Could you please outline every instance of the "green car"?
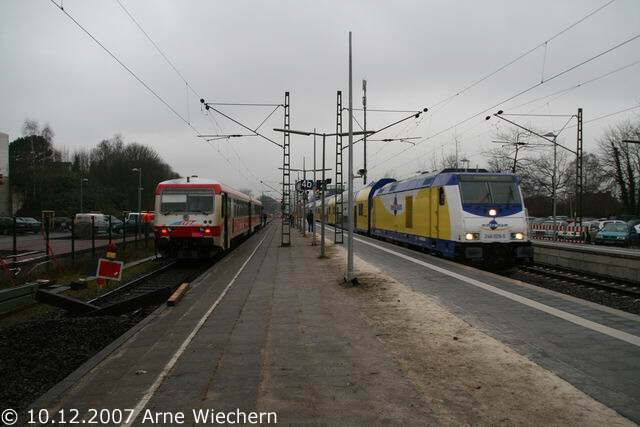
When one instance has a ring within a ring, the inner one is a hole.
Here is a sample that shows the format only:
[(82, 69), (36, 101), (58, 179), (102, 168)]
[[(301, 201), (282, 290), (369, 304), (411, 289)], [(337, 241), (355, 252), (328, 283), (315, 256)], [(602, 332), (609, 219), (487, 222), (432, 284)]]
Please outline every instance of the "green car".
[(608, 223), (596, 234), (595, 241), (596, 244), (609, 245), (618, 245), (628, 247), (626, 246), (637, 245), (639, 242), (639, 237), (638, 233), (634, 227), (623, 223)]

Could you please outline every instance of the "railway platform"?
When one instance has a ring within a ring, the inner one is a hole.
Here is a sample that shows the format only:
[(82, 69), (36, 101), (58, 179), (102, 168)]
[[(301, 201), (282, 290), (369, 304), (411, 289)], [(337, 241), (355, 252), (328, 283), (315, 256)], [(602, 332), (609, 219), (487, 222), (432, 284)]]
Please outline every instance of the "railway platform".
[(356, 254), (365, 261), (384, 271), (388, 276), (423, 294), (435, 298), (453, 314), (570, 383), (577, 388), (636, 422), (640, 422), (640, 316), (635, 315), (518, 281), (385, 242), (358, 235), (355, 239)]
[(344, 251), (339, 245), (329, 245), (327, 259), (318, 259), (318, 248), (294, 231), (291, 247), (279, 247), (279, 228), (274, 224), (246, 241), (191, 284), (193, 289), (174, 307), (163, 306), (31, 405), (55, 418), (62, 410), (78, 412), (80, 419), (90, 419), (93, 411), (124, 411), (123, 425), (179, 425), (176, 415), (188, 425), (221, 424), (220, 420), (203, 422), (201, 416), (222, 414), (227, 423), (250, 424), (252, 415), (263, 416), (262, 425), (277, 419), (278, 424), (361, 425), (497, 424), (629, 425), (639, 421), (640, 323), (637, 317), (532, 288), (510, 280), (362, 237), (356, 237), (358, 287), (342, 286)]
[(640, 251), (636, 248), (626, 248), (562, 242), (544, 241), (533, 241), (535, 263), (570, 269), (576, 271), (627, 282), (640, 285)]

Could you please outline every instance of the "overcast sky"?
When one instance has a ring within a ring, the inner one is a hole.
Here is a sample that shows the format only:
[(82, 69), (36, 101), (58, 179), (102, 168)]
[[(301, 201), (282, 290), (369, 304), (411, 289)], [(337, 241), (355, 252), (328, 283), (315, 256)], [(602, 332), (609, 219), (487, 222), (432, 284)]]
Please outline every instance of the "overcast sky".
[[(178, 69), (196, 92), (211, 102), (283, 103), (284, 91), (291, 91), (291, 128), (335, 131), (335, 90), (342, 89), (345, 107), (348, 101), (348, 30), (353, 31), (354, 108), (362, 106), (361, 79), (368, 79), (368, 108), (407, 109), (430, 107), (539, 44), (602, 5), (608, 0), (464, 1), (216, 1), (120, 0)], [(283, 151), (267, 141), (254, 137), (207, 143), (128, 73), (49, 0), (2, 0), (0, 36), (0, 130), (16, 138), (26, 117), (50, 124), (56, 134), (55, 144), (72, 150), (92, 146), (118, 132), (127, 140), (152, 145), (179, 174), (214, 178), (239, 188), (263, 189), (256, 176), (277, 187)], [(483, 163), (481, 151), (491, 145), (498, 122), (479, 116), (446, 132), (442, 131), (484, 109), (640, 33), (640, 1), (619, 0), (492, 77), (434, 109), (420, 121), (411, 120), (374, 137), (422, 137), (415, 147), (403, 142), (368, 144), (370, 177), (379, 177), (389, 170), (400, 176), (430, 167), (431, 159), (454, 151), (453, 135), (460, 137), (460, 157), (467, 156), (472, 166)], [(187, 92), (185, 84), (114, 0), (64, 0), (64, 9), (118, 57), (201, 133), (247, 133), (228, 120), (214, 114), (211, 121), (201, 110), (197, 95)], [(508, 113), (573, 114), (582, 106), (585, 121), (640, 104), (640, 63), (568, 93), (517, 108), (522, 103), (575, 85), (640, 60), (640, 38), (500, 106)], [(639, 109), (585, 124), (585, 150), (592, 151), (606, 127), (624, 118), (638, 118)], [(271, 108), (220, 107), (223, 112), (254, 128), (271, 112)], [(292, 136), (292, 167), (302, 167), (302, 156), (312, 163), (312, 138)], [(516, 117), (518, 121), (545, 131), (561, 128), (564, 119)], [(376, 129), (402, 117), (402, 113), (368, 113), (368, 128)], [(283, 126), (281, 108), (260, 129), (280, 143), (283, 137), (270, 129)], [(334, 167), (335, 148), (333, 139), (327, 141), (327, 167)], [(575, 145), (575, 128), (570, 128), (561, 139), (567, 145)], [(358, 144), (354, 158), (356, 170), (362, 167), (362, 144)], [(361, 123), (362, 112), (355, 113)]]

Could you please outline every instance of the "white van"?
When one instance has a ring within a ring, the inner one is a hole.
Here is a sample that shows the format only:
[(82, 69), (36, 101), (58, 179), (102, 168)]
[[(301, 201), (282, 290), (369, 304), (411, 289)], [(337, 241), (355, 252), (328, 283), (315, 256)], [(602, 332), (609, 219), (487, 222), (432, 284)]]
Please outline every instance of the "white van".
[(91, 238), (91, 231), (92, 219), (93, 217), (94, 235), (103, 234), (108, 232), (109, 224), (109, 216), (101, 213), (81, 213), (75, 215), (74, 224), (74, 233), (75, 237), (84, 238)]

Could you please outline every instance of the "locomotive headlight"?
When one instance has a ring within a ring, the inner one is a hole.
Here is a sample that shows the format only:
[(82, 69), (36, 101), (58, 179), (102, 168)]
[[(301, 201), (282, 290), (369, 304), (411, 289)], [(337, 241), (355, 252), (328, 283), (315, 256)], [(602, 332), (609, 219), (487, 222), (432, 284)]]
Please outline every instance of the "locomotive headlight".
[(520, 232), (516, 232), (518, 233), (512, 233), (511, 235), (512, 239), (519, 240), (523, 240), (524, 238), (524, 234)]
[(497, 210), (492, 208), (491, 210), (490, 208), (488, 212), (489, 216), (495, 217), (497, 214)]
[(474, 234), (472, 233), (466, 233), (465, 235), (465, 239), (468, 240), (474, 240)]

